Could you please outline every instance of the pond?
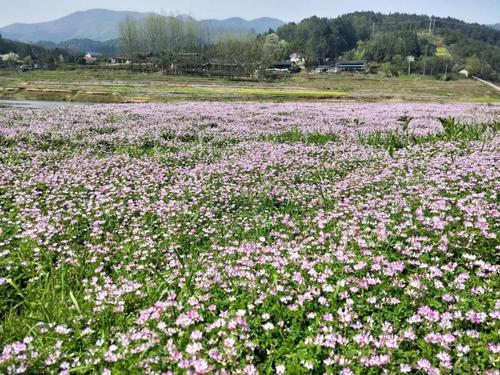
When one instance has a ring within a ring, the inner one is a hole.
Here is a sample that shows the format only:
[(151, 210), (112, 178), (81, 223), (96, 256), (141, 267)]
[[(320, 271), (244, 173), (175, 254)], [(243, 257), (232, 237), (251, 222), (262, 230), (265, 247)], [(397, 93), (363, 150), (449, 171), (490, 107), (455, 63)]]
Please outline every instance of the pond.
[(0, 100), (0, 108), (13, 108), (28, 109), (51, 108), (64, 107), (68, 106), (81, 105), (88, 105), (88, 103), (69, 102), (59, 101), (49, 101), (27, 100)]

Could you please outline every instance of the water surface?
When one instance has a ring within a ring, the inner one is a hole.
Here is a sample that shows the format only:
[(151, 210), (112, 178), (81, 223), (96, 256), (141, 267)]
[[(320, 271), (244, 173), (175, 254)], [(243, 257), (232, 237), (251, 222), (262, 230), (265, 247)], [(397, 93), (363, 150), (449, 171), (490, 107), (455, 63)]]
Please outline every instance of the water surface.
[(64, 107), (78, 105), (88, 105), (88, 103), (69, 102), (61, 101), (50, 101), (28, 100), (0, 100), (0, 108), (11, 108), (30, 109), (51, 108)]

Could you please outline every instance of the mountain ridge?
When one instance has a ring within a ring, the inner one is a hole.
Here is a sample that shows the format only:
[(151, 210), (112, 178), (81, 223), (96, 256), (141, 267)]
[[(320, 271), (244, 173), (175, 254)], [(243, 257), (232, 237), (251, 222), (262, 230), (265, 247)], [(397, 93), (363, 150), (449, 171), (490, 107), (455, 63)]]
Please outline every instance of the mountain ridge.
[[(155, 13), (149, 12), (117, 11), (97, 8), (84, 11), (78, 11), (52, 21), (37, 23), (14, 23), (0, 28), (0, 33), (3, 37), (14, 40), (26, 42), (35, 42), (46, 41), (58, 43), (76, 39), (88, 39), (101, 42), (118, 38), (118, 26), (128, 15), (140, 21)], [(253, 31), (257, 33), (267, 32), (269, 28), (275, 29), (284, 24), (284, 22), (275, 18), (265, 17), (249, 20), (238, 17), (233, 17), (221, 20), (212, 19), (200, 20), (201, 23), (213, 28), (224, 29), (240, 32), (248, 32)]]

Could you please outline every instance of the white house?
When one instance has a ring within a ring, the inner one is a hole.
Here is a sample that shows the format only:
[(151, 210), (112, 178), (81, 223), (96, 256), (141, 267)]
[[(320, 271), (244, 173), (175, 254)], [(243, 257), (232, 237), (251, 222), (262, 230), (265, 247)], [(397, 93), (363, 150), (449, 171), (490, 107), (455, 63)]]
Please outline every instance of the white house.
[(305, 65), (306, 61), (304, 57), (297, 53), (294, 53), (290, 55), (290, 61), (297, 66), (303, 70), (305, 69)]
[(102, 57), (102, 54), (100, 53), (88, 52), (84, 57), (85, 62), (88, 64), (94, 63), (97, 62), (98, 59)]

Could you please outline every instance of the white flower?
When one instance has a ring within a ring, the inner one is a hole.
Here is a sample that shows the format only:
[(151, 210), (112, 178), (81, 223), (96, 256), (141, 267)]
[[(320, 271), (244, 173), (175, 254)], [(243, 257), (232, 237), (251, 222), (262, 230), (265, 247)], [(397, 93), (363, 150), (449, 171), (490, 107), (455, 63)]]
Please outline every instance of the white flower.
[(276, 373), (277, 375), (281, 375), (285, 373), (286, 367), (282, 364), (276, 366)]
[(274, 324), (273, 324), (270, 322), (267, 323), (263, 325), (263, 329), (267, 331), (271, 330), (275, 328)]
[(314, 367), (311, 361), (306, 361), (308, 362), (303, 361), (302, 363), (305, 368), (309, 370), (312, 370)]
[(199, 343), (195, 343), (191, 344), (188, 344), (186, 348), (186, 352), (192, 355), (196, 354), (196, 353), (202, 349), (202, 345)]

